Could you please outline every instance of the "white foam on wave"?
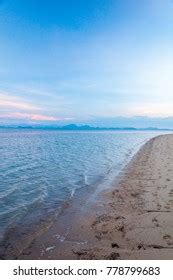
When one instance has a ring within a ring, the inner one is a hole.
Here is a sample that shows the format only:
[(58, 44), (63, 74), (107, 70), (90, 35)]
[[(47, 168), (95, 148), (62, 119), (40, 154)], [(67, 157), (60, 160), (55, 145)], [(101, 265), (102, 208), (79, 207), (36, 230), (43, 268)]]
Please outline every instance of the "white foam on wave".
[(75, 189), (72, 189), (71, 193), (70, 198), (74, 198), (73, 197), (75, 193)]
[(86, 175), (84, 175), (84, 181), (87, 186), (88, 184), (88, 176)]

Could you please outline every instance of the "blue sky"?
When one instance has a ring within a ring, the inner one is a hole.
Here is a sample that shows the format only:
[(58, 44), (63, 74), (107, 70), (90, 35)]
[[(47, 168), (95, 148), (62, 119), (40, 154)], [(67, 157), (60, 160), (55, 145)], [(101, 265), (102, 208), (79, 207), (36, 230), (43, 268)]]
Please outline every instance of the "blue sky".
[(0, 0), (0, 123), (54, 123), (58, 124), (71, 123), (85, 123), (97, 125), (116, 125), (122, 116), (127, 124), (138, 117), (138, 126), (147, 124), (160, 124), (160, 120), (164, 118), (164, 126), (171, 125), (170, 120), (173, 116), (173, 15), (173, 1), (169, 0), (75, 0)]

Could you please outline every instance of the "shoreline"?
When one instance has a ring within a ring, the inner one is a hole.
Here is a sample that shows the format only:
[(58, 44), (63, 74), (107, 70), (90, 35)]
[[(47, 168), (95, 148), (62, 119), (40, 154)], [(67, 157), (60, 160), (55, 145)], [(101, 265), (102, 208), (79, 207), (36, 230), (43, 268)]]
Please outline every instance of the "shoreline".
[[(45, 232), (34, 240), (20, 255), (16, 256), (17, 259), (122, 259), (173, 259), (173, 223), (172, 219), (173, 203), (173, 162), (173, 135), (169, 134), (155, 137), (145, 143), (122, 171), (109, 190), (107, 189), (98, 194), (96, 199), (89, 199), (86, 201), (84, 196), (80, 201), (74, 199), (72, 207), (65, 209), (60, 218)], [(67, 228), (67, 217), (70, 221)]]

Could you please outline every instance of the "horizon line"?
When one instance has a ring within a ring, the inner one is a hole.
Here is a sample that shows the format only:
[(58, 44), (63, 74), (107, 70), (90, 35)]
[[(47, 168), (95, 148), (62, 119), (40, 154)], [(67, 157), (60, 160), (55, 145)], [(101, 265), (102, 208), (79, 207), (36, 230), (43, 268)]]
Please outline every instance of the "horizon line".
[(162, 128), (149, 126), (143, 127), (125, 126), (118, 126), (112, 127), (114, 126), (108, 127), (102, 126), (104, 127), (98, 126), (92, 126), (85, 124), (81, 125), (71, 124), (59, 126), (55, 125), (38, 124), (30, 125), (25, 124), (19, 125), (14, 125), (10, 124), (8, 125), (0, 125), (0, 128), (12, 129), (46, 129), (65, 130), (69, 130), (73, 131), (78, 130), (117, 130), (158, 130), (165, 130), (172, 131), (173, 129), (173, 128)]

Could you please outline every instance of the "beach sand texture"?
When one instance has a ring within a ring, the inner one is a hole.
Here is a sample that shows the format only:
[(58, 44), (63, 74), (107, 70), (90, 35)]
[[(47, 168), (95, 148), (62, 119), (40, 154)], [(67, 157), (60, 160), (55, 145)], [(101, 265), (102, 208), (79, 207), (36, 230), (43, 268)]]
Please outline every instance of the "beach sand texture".
[[(133, 158), (121, 173), (118, 179), (111, 188), (100, 193), (97, 200), (90, 201), (88, 206), (83, 210), (77, 209), (72, 214), (73, 218), (73, 226), (65, 241), (67, 242), (57, 242), (55, 237), (60, 225), (61, 221), (54, 223), (53, 227), (41, 236), (37, 237), (34, 242), (17, 257), (20, 259), (30, 259), (34, 258), (41, 259), (173, 259), (173, 134), (156, 137), (148, 141)], [(64, 213), (64, 217), (68, 214)]]
[(173, 259), (173, 135), (164, 135), (152, 139), (145, 144), (136, 155), (131, 162), (125, 169), (115, 189), (102, 194), (107, 202), (106, 212), (95, 219), (91, 225), (99, 242), (95, 247), (88, 250), (79, 251), (79, 257), (102, 259)]

